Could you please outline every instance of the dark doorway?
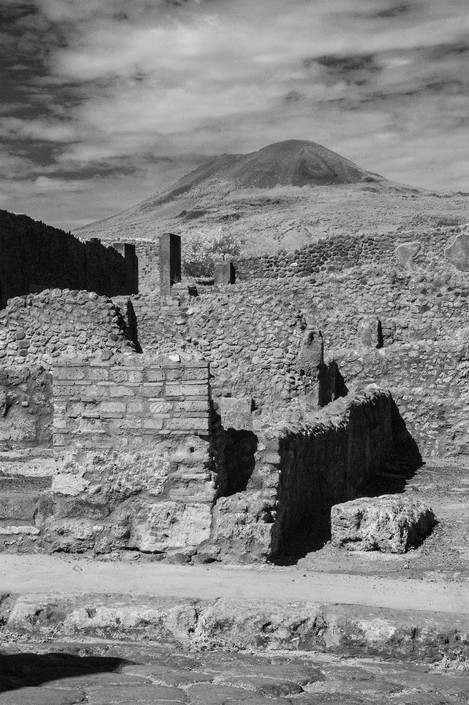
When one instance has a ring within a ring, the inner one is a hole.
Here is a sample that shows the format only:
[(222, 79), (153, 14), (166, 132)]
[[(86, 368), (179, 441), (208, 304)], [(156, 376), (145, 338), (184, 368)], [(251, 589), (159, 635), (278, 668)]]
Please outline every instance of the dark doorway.
[(229, 429), (225, 431), (225, 463), (227, 482), (225, 495), (229, 496), (247, 489), (248, 483), (253, 473), (255, 465), (255, 453), (257, 449), (258, 442), (258, 438), (252, 431)]

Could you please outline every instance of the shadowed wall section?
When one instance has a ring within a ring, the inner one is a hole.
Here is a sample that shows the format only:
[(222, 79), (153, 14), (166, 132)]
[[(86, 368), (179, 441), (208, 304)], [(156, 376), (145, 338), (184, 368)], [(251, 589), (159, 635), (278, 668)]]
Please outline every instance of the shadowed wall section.
[(19, 216), (0, 210), (0, 242), (1, 256), (0, 271), (1, 293), (1, 306), (5, 306), (8, 299), (13, 297), (55, 288), (92, 291), (102, 295), (134, 294), (138, 292), (138, 264), (134, 245), (120, 244), (116, 248), (105, 246), (95, 239), (84, 242), (65, 232), (35, 221), (23, 215)]

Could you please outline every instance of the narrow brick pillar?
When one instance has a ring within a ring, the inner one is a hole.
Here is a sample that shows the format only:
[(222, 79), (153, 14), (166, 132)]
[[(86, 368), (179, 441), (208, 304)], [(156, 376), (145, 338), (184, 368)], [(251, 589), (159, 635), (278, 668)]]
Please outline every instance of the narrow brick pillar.
[(170, 233), (165, 233), (160, 236), (160, 260), (159, 264), (160, 268), (160, 292), (162, 296), (170, 296), (172, 285), (181, 280), (181, 240), (180, 236)]

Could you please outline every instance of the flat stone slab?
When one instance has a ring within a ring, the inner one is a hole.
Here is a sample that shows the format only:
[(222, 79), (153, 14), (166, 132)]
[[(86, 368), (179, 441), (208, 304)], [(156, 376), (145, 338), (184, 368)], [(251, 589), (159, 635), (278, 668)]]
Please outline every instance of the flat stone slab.
[(371, 551), (375, 550), (391, 553), (404, 553), (411, 547), (418, 546), (431, 531), (437, 522), (433, 511), (422, 502), (398, 495), (385, 495), (378, 497), (365, 497), (335, 505), (331, 508), (331, 536), (332, 544), (337, 547), (344, 547), (350, 550)]

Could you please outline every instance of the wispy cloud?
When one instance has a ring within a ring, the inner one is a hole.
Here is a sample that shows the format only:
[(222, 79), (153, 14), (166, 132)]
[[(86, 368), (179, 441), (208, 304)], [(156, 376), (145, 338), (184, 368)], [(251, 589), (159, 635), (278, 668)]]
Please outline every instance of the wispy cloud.
[[(74, 179), (90, 184), (88, 220), (108, 215), (137, 200), (135, 191), (147, 196), (199, 158), (227, 151), (251, 151), (277, 139), (300, 138), (315, 140), (370, 169), (400, 181), (436, 188), (469, 188), (461, 165), (469, 104), (466, 41), (468, 25), (466, 1), (394, 0), (292, 0), (141, 0), (131, 3), (126, 0), (2, 0), (0, 15), (5, 56), (10, 67), (5, 90), (6, 105), (0, 112), (0, 131), (11, 156), (29, 160), (27, 189), (29, 201), (36, 187), (42, 218), (46, 219), (52, 191), (40, 191), (40, 177), (57, 181)], [(63, 195), (61, 216), (54, 203), (54, 222), (71, 222), (67, 215), (87, 189), (58, 189)], [(8, 208), (23, 209), (23, 182), (17, 172), (10, 172), (18, 180), (9, 186)]]

